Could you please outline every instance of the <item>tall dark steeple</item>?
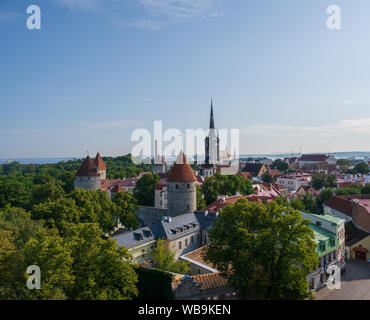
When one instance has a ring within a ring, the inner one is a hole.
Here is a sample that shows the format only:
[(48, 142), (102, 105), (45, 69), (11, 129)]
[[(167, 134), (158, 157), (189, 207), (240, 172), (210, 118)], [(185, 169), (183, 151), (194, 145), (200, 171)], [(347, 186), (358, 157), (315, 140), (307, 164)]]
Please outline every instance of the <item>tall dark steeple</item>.
[(213, 109), (213, 101), (211, 98), (210, 126), (209, 131), (209, 136), (206, 137), (205, 142), (205, 165), (207, 166), (211, 166), (215, 167), (217, 163), (220, 159), (219, 152), (219, 144), (220, 142), (215, 127)]
[(210, 121), (210, 129), (215, 129), (214, 119), (213, 110), (213, 102), (211, 98), (211, 106)]

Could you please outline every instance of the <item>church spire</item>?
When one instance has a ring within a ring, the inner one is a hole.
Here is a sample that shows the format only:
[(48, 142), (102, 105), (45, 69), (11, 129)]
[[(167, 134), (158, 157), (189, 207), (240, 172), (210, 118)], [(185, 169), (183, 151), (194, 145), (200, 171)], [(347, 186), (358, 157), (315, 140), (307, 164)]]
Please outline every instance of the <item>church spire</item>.
[(210, 121), (210, 129), (215, 129), (214, 119), (213, 110), (213, 102), (211, 98), (211, 106)]

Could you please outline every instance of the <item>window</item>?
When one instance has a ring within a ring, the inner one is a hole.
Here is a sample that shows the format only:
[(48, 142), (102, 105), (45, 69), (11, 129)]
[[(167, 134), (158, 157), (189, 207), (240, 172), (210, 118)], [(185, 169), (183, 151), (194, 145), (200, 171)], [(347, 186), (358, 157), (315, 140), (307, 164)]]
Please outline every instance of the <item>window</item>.
[(177, 183), (176, 185), (176, 189), (179, 189), (179, 185)]
[(200, 235), (198, 233), (197, 238), (198, 244), (200, 241)]
[(187, 205), (187, 210), (190, 210), (190, 205)]
[(191, 240), (191, 244), (195, 243), (194, 242), (194, 237), (192, 235)]
[(321, 222), (320, 221), (316, 221), (316, 225), (321, 226)]
[(187, 188), (190, 188), (190, 184), (187, 184)]
[(185, 247), (189, 246), (188, 245), (188, 239), (185, 239)]
[(183, 242), (179, 241), (178, 246), (179, 249), (182, 249), (182, 243)]

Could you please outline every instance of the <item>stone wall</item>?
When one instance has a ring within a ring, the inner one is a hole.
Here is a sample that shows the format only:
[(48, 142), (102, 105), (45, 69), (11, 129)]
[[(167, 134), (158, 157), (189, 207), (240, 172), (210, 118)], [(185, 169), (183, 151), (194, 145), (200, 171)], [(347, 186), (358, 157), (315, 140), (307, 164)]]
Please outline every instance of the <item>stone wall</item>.
[(168, 216), (172, 217), (181, 215), (187, 213), (196, 211), (196, 186), (195, 182), (167, 182), (167, 200)]
[(163, 217), (167, 215), (167, 209), (163, 209), (159, 208), (151, 207), (140, 206), (136, 213), (137, 216), (141, 225), (144, 226), (149, 226), (157, 222), (162, 220)]
[(75, 177), (74, 186), (75, 188), (79, 188), (87, 190), (91, 190), (96, 191), (100, 189), (101, 185), (101, 181), (99, 176), (94, 176), (90, 177)]

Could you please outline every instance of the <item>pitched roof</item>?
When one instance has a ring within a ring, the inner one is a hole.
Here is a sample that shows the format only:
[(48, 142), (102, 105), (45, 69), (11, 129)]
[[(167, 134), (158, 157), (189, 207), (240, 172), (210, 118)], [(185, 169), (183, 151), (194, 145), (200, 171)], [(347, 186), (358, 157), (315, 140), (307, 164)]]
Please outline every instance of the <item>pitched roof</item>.
[(189, 213), (171, 218), (170, 220), (164, 221), (158, 221), (150, 226), (146, 226), (119, 234), (112, 236), (112, 238), (117, 239), (117, 244), (122, 245), (128, 249), (139, 245), (153, 241), (159, 238), (172, 240), (183, 237), (185, 235), (189, 235), (197, 231), (201, 228), (205, 229), (209, 229), (216, 217), (215, 215), (208, 214), (206, 217), (204, 213), (200, 213)]
[(348, 200), (338, 196), (335, 196), (331, 198), (324, 202), (324, 205), (336, 210), (349, 216), (352, 216), (352, 205), (351, 200)]
[(367, 237), (370, 236), (370, 233), (356, 227), (352, 221), (345, 223), (345, 244), (350, 247), (354, 245), (358, 242)]
[(78, 170), (76, 174), (76, 176), (83, 177), (89, 177), (96, 176), (100, 176), (100, 173), (98, 172), (96, 167), (94, 163), (89, 156), (87, 156)]
[(263, 167), (265, 167), (266, 166), (262, 163), (246, 163), (244, 166), (243, 172), (247, 172), (251, 174), (253, 176), (257, 176), (260, 172)]
[(98, 152), (94, 160), (94, 162), (95, 166), (99, 169), (97, 170), (106, 170), (106, 167), (104, 162), (99, 152)]
[(305, 154), (307, 155), (302, 155), (300, 159), (298, 160), (303, 161), (326, 161), (329, 157), (327, 155), (321, 154)]
[(185, 154), (181, 151), (167, 179), (168, 182), (191, 182), (196, 181), (196, 178), (192, 169), (190, 165), (187, 161)]
[(123, 192), (125, 191), (121, 185), (117, 184), (115, 185), (111, 188), (111, 192), (114, 193)]
[(198, 287), (198, 290), (202, 291), (216, 289), (224, 287), (229, 287), (227, 280), (221, 276), (221, 273), (211, 273), (207, 274), (191, 276), (186, 275), (180, 278), (179, 276), (175, 277), (172, 285), (174, 290), (178, 288), (180, 289), (182, 286), (182, 282), (192, 280), (194, 285)]

